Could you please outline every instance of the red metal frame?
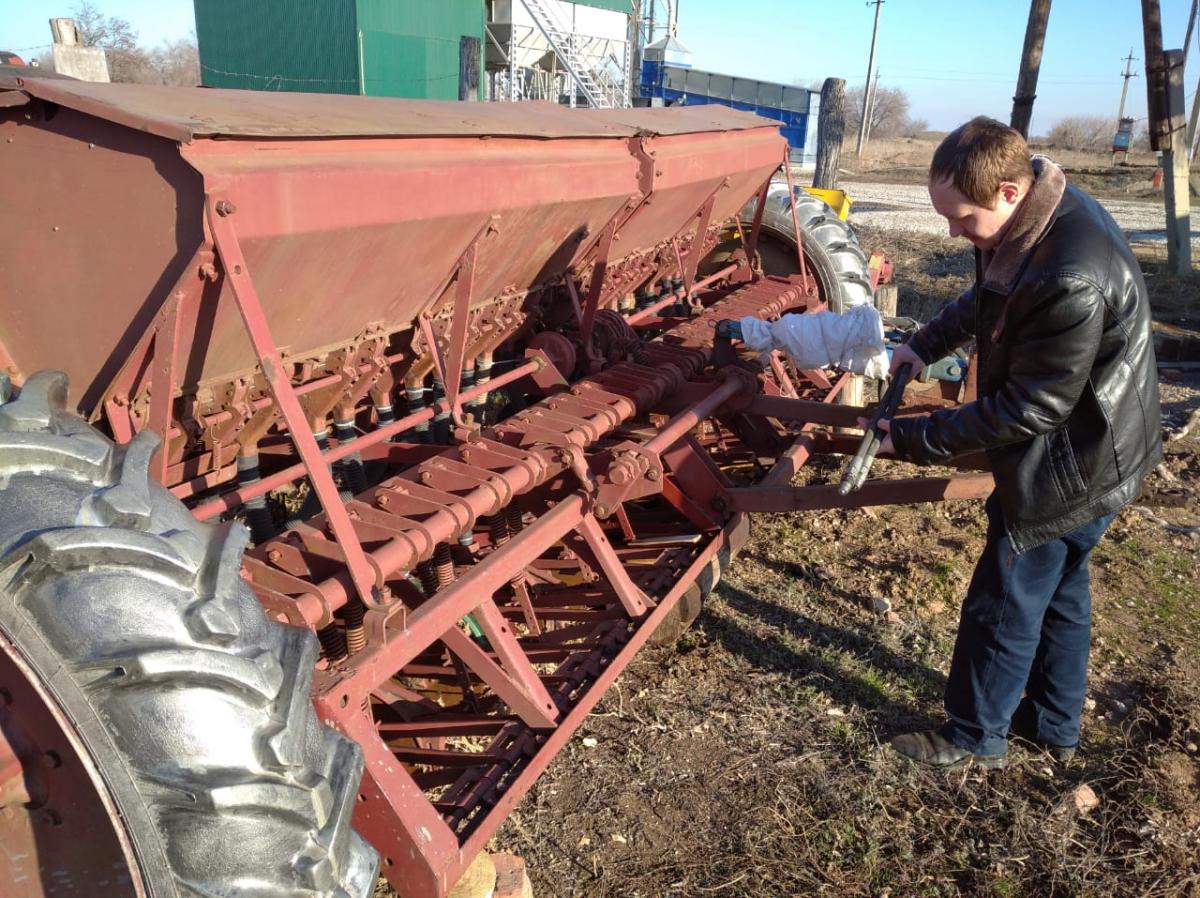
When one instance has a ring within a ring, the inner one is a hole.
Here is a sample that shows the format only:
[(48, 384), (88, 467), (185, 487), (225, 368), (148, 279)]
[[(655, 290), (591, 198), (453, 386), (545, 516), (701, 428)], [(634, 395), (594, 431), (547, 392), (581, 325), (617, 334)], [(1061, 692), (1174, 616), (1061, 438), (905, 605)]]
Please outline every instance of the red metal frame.
[(795, 199), (796, 190), (790, 160), (790, 148), (785, 146), (783, 164), (788, 189), (789, 205), (794, 231), (794, 236), (798, 259), (798, 264), (802, 279), (808, 280), (803, 244), (803, 232), (799, 224), (797, 206)]
[[(822, 392), (823, 401), (803, 400), (777, 357), (770, 369), (780, 395), (756, 395), (753, 374), (706, 381), (714, 321), (753, 313), (767, 317), (812, 307), (815, 288), (805, 273), (792, 283), (751, 274), (748, 286), (704, 300), (702, 314), (670, 329), (671, 342), (644, 343), (635, 362), (612, 365), (593, 355), (590, 376), (564, 391), (555, 368), (541, 354), (486, 384), (462, 390), (458, 375), (466, 361), (478, 244), (496, 227), (493, 219), (470, 243), (446, 283), (452, 310), (442, 339), (427, 311), (417, 322), (446, 396), (432, 406), (321, 452), (299, 397), (343, 383), (333, 375), (300, 384), (276, 347), (235, 229), (236, 209), (213, 187), (205, 208), (220, 278), (228, 282), (272, 396), (250, 409), (277, 408), (299, 461), (195, 508), (203, 520), (304, 475), (309, 477), (324, 510), (300, 529), (250, 550), (245, 575), (269, 612), (320, 631), (356, 633), (346, 665), (332, 658), (319, 675), (316, 702), (320, 714), (362, 745), (368, 764), (356, 824), (385, 857), (384, 873), (410, 895), (444, 896), (505, 815), (719, 548), (743, 527), (745, 511), (836, 507), (979, 496), (989, 478), (872, 483), (846, 500), (832, 487), (780, 488), (811, 449), (814, 426), (850, 426), (862, 411), (830, 404), (842, 386), (813, 371), (801, 379)], [(425, 460), (347, 503), (339, 498), (329, 465), (372, 448), (384, 459), (411, 450), (385, 441), (447, 410), (461, 427), (464, 402), (533, 374), (558, 392), (491, 429), (461, 431), (466, 443), (425, 455)], [(800, 426), (791, 449), (758, 487), (735, 487), (707, 460), (709, 451), (690, 434), (730, 405), (769, 428)], [(191, 296), (178, 290), (159, 313), (145, 346), (154, 426), (167, 427), (186, 337), (182, 323), (206, 281)], [(667, 553), (687, 558), (684, 566), (629, 567), (629, 561), (665, 551), (640, 548), (638, 532), (667, 515), (702, 530), (697, 542)], [(606, 267), (618, 224), (614, 217), (594, 244), (591, 281), (582, 305), (568, 277), (582, 340), (588, 346), (606, 293)], [(692, 216), (696, 230), (686, 251), (671, 260), (693, 294), (742, 270), (737, 262), (699, 283), (694, 280), (719, 186)], [(653, 411), (673, 414), (646, 442), (612, 440), (623, 426)], [(522, 502), (537, 518), (501, 542), (487, 534), (495, 519)], [(447, 562), (452, 573), (427, 595), (413, 590), (411, 576)], [(459, 683), (451, 709), (434, 711), (421, 689)], [(668, 323), (652, 316), (671, 298), (624, 318), (628, 325), (659, 330)], [(483, 556), (456, 563), (446, 550), (469, 534)], [(476, 751), (450, 748), (449, 738), (488, 740)], [(641, 504), (656, 495), (666, 502), (649, 514)], [(758, 216), (744, 248), (752, 259)], [(469, 617), (480, 635), (472, 638), (460, 626)], [(471, 713), (483, 688), (487, 706)]]
[(222, 275), (231, 286), (238, 309), (262, 371), (319, 500), (337, 545), (344, 556), (347, 573), (360, 599), (370, 606), (382, 601), (382, 583), (367, 560), (329, 469), (323, 462), (320, 449), (309, 425), (309, 420), (294, 389), (289, 369), (285, 365), (273, 338), (255, 286), (239, 243), (232, 217), (236, 210), (230, 202), (211, 189), (206, 200), (206, 223), (222, 267)]
[[(413, 894), (442, 896), (611, 680), (693, 582), (691, 577), (741, 524), (742, 507), (838, 505), (821, 492), (732, 487), (717, 470), (707, 511), (686, 496), (702, 474), (689, 463), (699, 449), (688, 434), (733, 402), (741, 415), (804, 423), (799, 439), (816, 424), (844, 424), (861, 411), (798, 399), (747, 395), (744, 375), (704, 381), (715, 320), (747, 314), (773, 315), (808, 307), (806, 283), (764, 279), (712, 300), (701, 316), (671, 328), (669, 342), (648, 342), (635, 362), (616, 364), (378, 485), (347, 505), (354, 536), (372, 546), (367, 557), (399, 600), (366, 611), (366, 642), (345, 665), (331, 665), (319, 677), (317, 704), (322, 715), (363, 745), (369, 764), (357, 824), (388, 861), (383, 872)], [(337, 626), (354, 594), (348, 578), (296, 537), (282, 537), (252, 549), (245, 568), (251, 584), (270, 610), (317, 627)], [(629, 534), (654, 523), (641, 503), (655, 494), (684, 506), (683, 521), (719, 526), (685, 549), (684, 569), (629, 567), (641, 550)], [(464, 533), (471, 533), (483, 556), (453, 564), (453, 574), (431, 594), (415, 594), (399, 579), (431, 563)], [(857, 504), (977, 494), (982, 478), (958, 484), (933, 480), (868, 488)], [(461, 681), (464, 676), (499, 702), (490, 710), (466, 711), (476, 690), (460, 691), (450, 710), (423, 706), (414, 683)], [(537, 516), (503, 544), (491, 543), (483, 523), (516, 503)], [(645, 442), (612, 441), (625, 422), (668, 408), (675, 414)], [(520, 572), (534, 578), (533, 612), (553, 627), (537, 634), (523, 624), (530, 612), (505, 590)], [(487, 735), (487, 745), (474, 750), (447, 747), (446, 739)], [(566, 586), (553, 572), (574, 570), (585, 578), (578, 586)], [(458, 627), (470, 615), (483, 635), (475, 641)], [(825, 393), (831, 400), (846, 381), (842, 378)], [(416, 719), (391, 719), (401, 706)]]
[[(316, 630), (323, 647), (313, 698), (323, 718), (361, 744), (367, 763), (354, 823), (384, 857), (384, 873), (406, 898), (441, 898), (660, 623), (701, 600), (701, 574), (736, 551), (747, 535), (749, 510), (792, 510), (977, 496), (989, 486), (987, 476), (873, 482), (844, 500), (830, 486), (788, 487), (792, 475), (816, 452), (846, 452), (848, 439), (818, 429), (850, 425), (862, 410), (832, 405), (848, 379), (792, 369), (779, 356), (713, 370), (715, 322), (751, 315), (766, 319), (825, 307), (808, 271), (794, 202), (798, 278), (765, 277), (755, 260), (765, 202), (782, 143), (774, 129), (758, 125), (734, 132), (619, 135), (573, 134), (531, 153), (527, 140), (481, 138), (467, 151), (461, 135), (422, 139), (417, 150), (398, 138), (271, 139), (271, 153), (248, 151), (247, 141), (195, 140), (169, 149), (199, 172), (204, 192), (201, 243), (104, 395), (104, 416), (120, 440), (147, 426), (164, 435), (154, 472), (179, 495), (193, 499), (195, 517), (209, 520), (306, 476), (322, 511), (246, 552), (243, 575), (271, 616)], [(278, 314), (279, 297), (308, 285), (291, 267), (341, 264), (338, 251), (354, 255), (327, 287), (347, 294), (348, 318)], [(759, 205), (736, 261), (697, 281), (698, 265), (751, 194)], [(660, 317), (675, 295), (627, 315), (619, 301), (636, 287), (678, 274), (689, 296), (687, 316)], [(331, 465), (357, 458), (394, 466), (348, 500), (341, 497)], [(464, 405), (507, 387), (536, 402), (490, 425), (485, 411), (468, 420)], [(416, 234), (427, 214), (441, 235), (395, 268), (375, 262)], [(392, 421), (396, 382), (420, 398), (431, 373), (445, 395)], [(447, 445), (391, 441), (446, 415), (455, 424)], [(238, 453), (267, 459), (263, 477), (211, 495), (234, 477)], [(517, 354), (511, 369), (470, 387), (466, 383), (501, 346)], [(777, 463), (755, 483), (736, 482), (728, 471), (774, 455)], [(331, 417), (355, 438), (321, 449)], [(468, 200), (443, 188), (455, 177), (476, 179)], [(201, 319), (221, 338), (192, 347)], [(390, 320), (361, 320), (378, 307), (392, 309)], [(791, 196), (795, 185), (786, 152), (783, 167)], [(526, 246), (532, 228), (545, 246)], [(405, 152), (420, 165), (396, 166)], [(302, 346), (279, 345), (292, 332)]]

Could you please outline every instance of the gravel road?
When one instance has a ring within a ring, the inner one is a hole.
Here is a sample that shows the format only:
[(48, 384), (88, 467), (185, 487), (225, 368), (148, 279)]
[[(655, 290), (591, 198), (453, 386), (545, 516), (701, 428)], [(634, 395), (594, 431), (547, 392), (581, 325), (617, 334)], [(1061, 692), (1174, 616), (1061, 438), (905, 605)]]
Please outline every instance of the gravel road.
[[(885, 229), (914, 231), (935, 234), (947, 234), (946, 223), (932, 208), (924, 184), (893, 184), (851, 181), (841, 184), (853, 200), (852, 222)], [(1149, 243), (1165, 243), (1164, 210), (1160, 203), (1130, 200), (1105, 199), (1100, 201), (1124, 230), (1130, 242)], [(1200, 236), (1200, 231), (1192, 230), (1193, 240)]]

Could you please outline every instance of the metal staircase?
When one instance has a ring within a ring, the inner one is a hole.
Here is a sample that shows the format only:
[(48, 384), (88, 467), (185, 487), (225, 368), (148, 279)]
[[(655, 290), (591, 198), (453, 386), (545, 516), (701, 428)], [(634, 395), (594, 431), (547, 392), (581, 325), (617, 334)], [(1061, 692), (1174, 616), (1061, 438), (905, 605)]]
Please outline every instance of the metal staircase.
[(521, 0), (536, 25), (577, 86), (589, 105), (599, 108), (623, 108), (631, 105), (625, 85), (616, 79), (602, 66), (594, 66), (589, 58), (576, 47), (570, 28), (561, 23), (551, 6), (552, 0)]

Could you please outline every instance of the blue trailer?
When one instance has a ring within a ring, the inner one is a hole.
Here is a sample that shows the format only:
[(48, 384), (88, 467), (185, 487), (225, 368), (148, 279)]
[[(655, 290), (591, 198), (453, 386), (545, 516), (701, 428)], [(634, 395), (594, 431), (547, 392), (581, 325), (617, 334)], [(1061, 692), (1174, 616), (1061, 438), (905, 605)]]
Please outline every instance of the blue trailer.
[[(686, 65), (659, 59), (645, 58), (642, 64), (639, 85), (639, 97), (644, 105), (690, 105), (719, 104), (754, 113), (781, 122), (781, 132), (790, 145), (793, 161), (802, 164), (815, 162), (818, 94), (801, 87), (761, 81), (698, 70)], [(648, 46), (646, 56), (652, 55)]]

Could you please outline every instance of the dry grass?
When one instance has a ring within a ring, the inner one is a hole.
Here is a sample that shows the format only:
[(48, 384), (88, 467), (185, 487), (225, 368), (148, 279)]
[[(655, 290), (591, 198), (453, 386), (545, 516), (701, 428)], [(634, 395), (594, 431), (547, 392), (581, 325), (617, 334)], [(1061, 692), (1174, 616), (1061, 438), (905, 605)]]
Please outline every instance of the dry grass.
[[(927, 170), (939, 140), (930, 138), (887, 138), (870, 141), (864, 151), (861, 162), (854, 154), (854, 141), (848, 141), (843, 150), (843, 167), (855, 171), (860, 168), (864, 171), (901, 166), (913, 166)], [(1065, 149), (1035, 142), (1030, 145), (1032, 150), (1049, 156), (1068, 169), (1112, 168), (1111, 154), (1100, 152)], [(1129, 166), (1142, 167), (1155, 165), (1155, 154), (1151, 152), (1135, 152), (1130, 154), (1127, 161)]]
[[(1053, 159), (1066, 170), (1072, 183), (1100, 198), (1149, 199), (1161, 196), (1161, 190), (1153, 188), (1151, 179), (1157, 164), (1154, 154), (1146, 152), (1132, 153), (1128, 159), (1114, 165), (1110, 154), (1064, 149), (1034, 144), (1032, 149)], [(861, 160), (854, 155), (852, 142), (843, 151), (841, 162), (842, 175), (849, 180), (883, 181), (893, 183), (924, 183), (937, 141), (926, 138), (893, 138), (869, 142)], [(1194, 165), (1200, 172), (1200, 159)]]
[[(982, 533), (976, 507), (964, 504), (860, 513), (828, 512), (761, 519), (754, 539), (676, 652), (658, 651), (640, 659), (585, 727), (596, 746), (573, 742), (506, 827), (498, 843), (526, 856), (539, 898), (578, 896), (934, 896), (1195, 896), (1200, 882), (1200, 775), (1194, 741), (1200, 738), (1196, 613), (1170, 621), (1140, 621), (1123, 606), (1131, 587), (1153, 594), (1133, 558), (1140, 553), (1185, 557), (1191, 546), (1163, 547), (1161, 533), (1134, 515), (1123, 516), (1116, 529), (1121, 548), (1098, 555), (1096, 669), (1081, 758), (1064, 769), (1036, 750), (1015, 747), (1006, 771), (943, 773), (921, 770), (896, 757), (883, 745), (892, 734), (937, 721), (957, 602)], [(900, 617), (892, 623), (869, 609), (872, 595), (888, 595)], [(1086, 814), (1075, 807), (1074, 791), (1086, 784), (1101, 802)], [(1132, 623), (1139, 637), (1122, 638)]]
[[(1194, 561), (1200, 541), (1173, 533), (1132, 509), (1121, 514), (1092, 558), (1095, 621), (1091, 679), (1081, 754), (1065, 768), (1030, 746), (1014, 744), (1007, 770), (942, 774), (913, 767), (885, 747), (892, 734), (937, 723), (958, 608), (984, 533), (977, 502), (756, 517), (753, 539), (675, 650), (649, 650), (634, 663), (582, 728), (592, 747), (575, 738), (500, 832), (495, 847), (524, 854), (539, 898), (778, 898), (815, 895), (872, 898), (920, 896), (1200, 898), (1200, 574)], [(884, 249), (897, 264), (902, 313), (922, 315), (960, 293), (971, 277), (971, 255), (962, 246), (933, 236), (863, 232), (864, 245)], [(1200, 439), (1192, 433), (1168, 443), (1166, 464), (1150, 481), (1145, 502), (1174, 523), (1200, 524)], [(1163, 383), (1165, 425), (1178, 433), (1200, 405), (1200, 380)], [(1160, 319), (1187, 313), (1190, 285), (1148, 270)], [(802, 475), (826, 483), (841, 472), (837, 459), (817, 458)], [(1095, 809), (1079, 810), (1074, 796), (1085, 785), (1100, 799)], [(877, 476), (912, 476), (916, 469), (891, 462)], [(873, 597), (888, 597), (894, 616), (874, 612)]]

